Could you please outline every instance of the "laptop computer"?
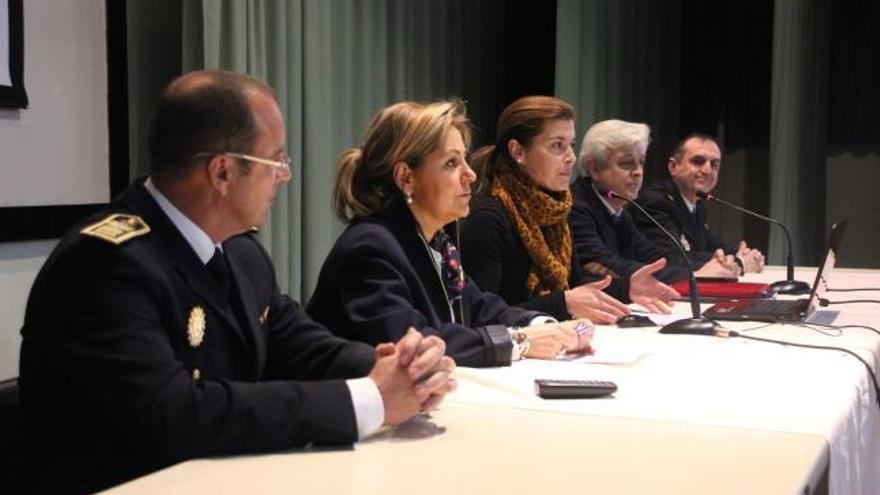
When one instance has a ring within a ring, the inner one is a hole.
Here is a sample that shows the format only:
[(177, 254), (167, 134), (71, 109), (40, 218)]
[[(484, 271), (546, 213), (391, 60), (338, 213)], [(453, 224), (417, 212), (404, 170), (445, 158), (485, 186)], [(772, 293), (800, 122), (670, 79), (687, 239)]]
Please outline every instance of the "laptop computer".
[(716, 303), (702, 314), (707, 318), (717, 320), (744, 320), (786, 323), (795, 322), (804, 322), (814, 314), (819, 306), (819, 302), (826, 292), (829, 278), (834, 267), (837, 253), (846, 225), (846, 221), (842, 221), (832, 225), (823, 262), (819, 267), (809, 298), (794, 300), (756, 299), (736, 299)]

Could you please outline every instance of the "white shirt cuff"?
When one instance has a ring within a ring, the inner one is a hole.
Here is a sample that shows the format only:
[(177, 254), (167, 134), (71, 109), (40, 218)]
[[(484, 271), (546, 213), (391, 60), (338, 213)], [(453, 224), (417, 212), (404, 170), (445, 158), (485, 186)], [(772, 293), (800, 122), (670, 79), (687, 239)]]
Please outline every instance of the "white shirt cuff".
[(381, 395), (377, 386), (371, 378), (367, 377), (345, 380), (351, 396), (358, 430), (358, 439), (361, 440), (371, 435), (380, 429), (384, 420), (384, 406)]
[(545, 324), (550, 323), (556, 323), (559, 321), (554, 318), (549, 316), (536, 316), (530, 321), (528, 326), (536, 326)]

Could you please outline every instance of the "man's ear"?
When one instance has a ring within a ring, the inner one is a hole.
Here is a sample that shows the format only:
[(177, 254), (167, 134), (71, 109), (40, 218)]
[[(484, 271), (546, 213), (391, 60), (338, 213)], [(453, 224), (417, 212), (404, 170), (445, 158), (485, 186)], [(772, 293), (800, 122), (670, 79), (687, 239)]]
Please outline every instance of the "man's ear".
[(515, 139), (510, 139), (507, 143), (507, 147), (508, 153), (516, 162), (522, 164), (524, 154), (524, 150), (521, 144)]
[(669, 161), (668, 162), (668, 166), (667, 166), (670, 176), (674, 176), (675, 175), (675, 171), (677, 168), (678, 163), (676, 162), (674, 158), (670, 157)]
[(414, 175), (413, 171), (406, 162), (400, 161), (393, 165), (393, 178), (396, 185), (405, 195), (410, 195), (413, 193), (414, 185)]
[(212, 157), (208, 164), (207, 171), (209, 181), (214, 189), (218, 191), (221, 196), (225, 196), (228, 194), (230, 181), (234, 173), (232, 169), (234, 162), (232, 158), (224, 154), (217, 154)]
[(586, 162), (586, 171), (590, 177), (594, 179), (597, 177), (599, 170), (598, 164), (594, 158), (588, 158)]

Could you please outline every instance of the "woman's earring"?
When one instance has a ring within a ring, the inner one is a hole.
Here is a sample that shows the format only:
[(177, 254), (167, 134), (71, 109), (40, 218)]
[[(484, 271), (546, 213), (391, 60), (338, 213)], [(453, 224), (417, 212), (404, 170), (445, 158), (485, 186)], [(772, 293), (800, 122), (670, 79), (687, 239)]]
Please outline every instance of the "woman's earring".
[(413, 202), (411, 193), (406, 193), (406, 202), (408, 205), (412, 205)]

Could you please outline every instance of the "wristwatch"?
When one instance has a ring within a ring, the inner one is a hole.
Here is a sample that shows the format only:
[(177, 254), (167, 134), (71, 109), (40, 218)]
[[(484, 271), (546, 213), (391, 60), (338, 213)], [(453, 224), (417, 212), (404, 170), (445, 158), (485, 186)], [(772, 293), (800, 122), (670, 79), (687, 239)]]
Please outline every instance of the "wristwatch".
[(530, 343), (527, 334), (523, 332), (517, 327), (511, 327), (513, 328), (508, 328), (513, 346), (512, 350), (511, 361), (516, 361), (524, 358), (530, 347)]

